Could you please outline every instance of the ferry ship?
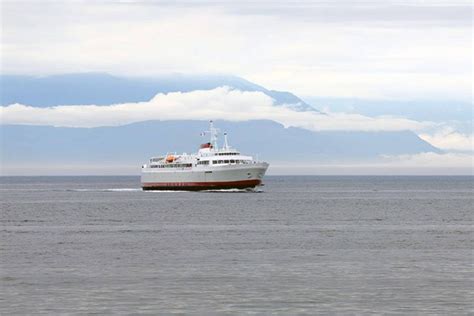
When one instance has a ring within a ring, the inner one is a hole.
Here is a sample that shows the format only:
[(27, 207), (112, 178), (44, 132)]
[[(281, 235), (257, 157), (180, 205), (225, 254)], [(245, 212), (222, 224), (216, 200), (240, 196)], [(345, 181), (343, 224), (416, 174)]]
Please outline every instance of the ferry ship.
[(142, 166), (141, 181), (143, 190), (204, 190), (227, 189), (250, 189), (263, 184), (262, 180), (269, 165), (267, 162), (261, 162), (251, 156), (243, 155), (237, 150), (228, 145), (227, 133), (224, 133), (224, 143), (221, 149), (218, 146), (218, 138), (219, 130), (215, 128), (211, 120), (209, 130), (201, 134), (210, 134), (210, 141), (201, 145), (199, 151), (195, 154), (184, 154), (168, 153), (165, 155), (150, 158), (148, 163)]

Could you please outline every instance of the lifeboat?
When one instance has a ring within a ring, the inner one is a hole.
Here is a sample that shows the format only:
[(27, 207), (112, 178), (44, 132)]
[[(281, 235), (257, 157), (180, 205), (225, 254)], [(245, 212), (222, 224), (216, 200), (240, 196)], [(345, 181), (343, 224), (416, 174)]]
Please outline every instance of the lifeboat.
[(166, 162), (170, 163), (176, 160), (176, 158), (172, 155), (170, 155), (166, 157)]
[(211, 142), (210, 144), (209, 142), (207, 143), (201, 144), (200, 147), (201, 149), (208, 148), (212, 148)]

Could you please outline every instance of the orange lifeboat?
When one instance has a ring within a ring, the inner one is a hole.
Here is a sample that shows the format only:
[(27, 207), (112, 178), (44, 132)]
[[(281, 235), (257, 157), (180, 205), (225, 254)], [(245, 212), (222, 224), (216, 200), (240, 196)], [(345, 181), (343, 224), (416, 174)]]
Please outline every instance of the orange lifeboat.
[(210, 144), (212, 143), (203, 143), (205, 144), (201, 144), (200, 147), (202, 149), (207, 148), (211, 148), (214, 147)]
[(166, 157), (166, 162), (170, 163), (174, 161), (175, 159), (176, 158), (172, 155), (170, 155)]

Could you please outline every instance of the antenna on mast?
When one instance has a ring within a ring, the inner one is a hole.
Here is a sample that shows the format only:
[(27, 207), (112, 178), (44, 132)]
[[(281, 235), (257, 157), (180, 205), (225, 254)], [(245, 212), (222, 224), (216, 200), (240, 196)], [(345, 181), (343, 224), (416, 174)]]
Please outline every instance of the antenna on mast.
[(210, 144), (214, 150), (218, 150), (217, 138), (218, 138), (217, 136), (219, 132), (219, 129), (215, 128), (211, 119), (209, 122), (209, 131), (205, 131), (201, 133), (201, 137), (202, 136), (208, 133), (210, 134)]
[(213, 122), (214, 121), (210, 120), (210, 124), (209, 131), (211, 137), (210, 141), (212, 145), (215, 150), (218, 150), (217, 137), (218, 133), (218, 129), (214, 128)]

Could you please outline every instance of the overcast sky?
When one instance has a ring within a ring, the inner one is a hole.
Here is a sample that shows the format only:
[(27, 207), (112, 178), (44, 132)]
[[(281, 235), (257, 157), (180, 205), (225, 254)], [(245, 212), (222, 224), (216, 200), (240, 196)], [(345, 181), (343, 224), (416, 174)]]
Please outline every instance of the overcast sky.
[(290, 91), (300, 96), (321, 96), (402, 99), (438, 99), (472, 101), (472, 1), (281, 1), (132, 1), (17, 1), (2, 0), (2, 73), (43, 75), (56, 73), (100, 71), (127, 75), (153, 75), (176, 72), (183, 73), (222, 73), (238, 75), (271, 89)]

